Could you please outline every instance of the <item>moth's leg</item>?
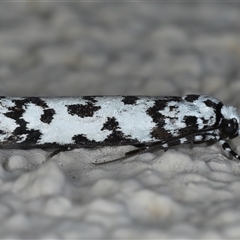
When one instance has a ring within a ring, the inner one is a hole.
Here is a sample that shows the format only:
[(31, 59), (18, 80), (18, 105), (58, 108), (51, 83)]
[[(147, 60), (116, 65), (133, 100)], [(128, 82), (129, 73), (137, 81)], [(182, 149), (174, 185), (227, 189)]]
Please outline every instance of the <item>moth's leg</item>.
[(138, 155), (142, 153), (149, 152), (153, 152), (158, 150), (161, 149), (167, 150), (170, 147), (184, 143), (186, 143), (188, 142), (184, 140), (187, 138), (180, 138), (178, 139), (172, 140), (168, 142), (164, 141), (165, 142), (158, 142), (154, 143), (151, 145), (147, 146), (137, 149), (130, 151), (125, 153), (125, 156), (120, 158), (114, 159), (107, 161), (97, 163), (93, 163), (91, 164), (97, 165), (101, 165), (118, 161), (122, 161), (128, 158)]
[[(207, 142), (211, 140), (217, 140), (221, 145), (224, 150), (225, 151), (232, 155), (235, 158), (239, 160), (240, 160), (240, 155), (233, 151), (228, 143), (217, 134), (213, 133), (207, 133), (209, 134), (204, 134), (192, 136), (188, 136), (184, 138), (181, 138), (175, 141), (171, 141), (162, 145), (162, 147), (166, 147), (167, 148), (178, 145), (186, 143), (190, 143), (195, 144), (200, 143)], [(151, 149), (148, 150), (151, 151)]]
[(140, 148), (145, 148), (146, 146), (146, 144), (136, 144), (132, 146), (135, 146), (133, 147)]
[[(176, 141), (170, 141), (161, 145), (160, 147), (167, 148), (178, 145), (186, 143), (190, 143), (194, 144), (206, 142), (213, 140), (218, 141), (221, 145), (224, 151), (228, 152), (231, 155), (235, 158), (239, 160), (240, 160), (240, 155), (233, 151), (228, 143), (217, 134), (213, 133), (207, 133), (209, 134), (204, 134), (192, 136), (188, 136), (184, 138), (176, 139)], [(151, 147), (147, 150), (152, 151)], [(155, 151), (156, 146), (155, 144), (153, 151), (154, 149)]]
[(60, 153), (61, 152), (70, 151), (76, 148), (77, 147), (62, 147), (52, 152), (49, 156), (49, 158), (51, 158)]
[(218, 140), (218, 135), (211, 132), (211, 133), (206, 132), (198, 135), (190, 135), (185, 137), (174, 139), (167, 141), (161, 141), (154, 143), (151, 145), (147, 146), (137, 149), (130, 151), (125, 153), (125, 156), (120, 158), (114, 159), (108, 161), (96, 163), (92, 163), (95, 165), (101, 165), (118, 161), (122, 161), (130, 157), (136, 156), (137, 155), (141, 153), (158, 151), (156, 150), (162, 149), (166, 150), (171, 147), (183, 144), (191, 143), (192, 144), (205, 142), (211, 140)]
[(144, 147), (146, 148), (142, 148), (127, 152), (126, 152), (124, 157), (114, 159), (102, 162), (97, 162), (91, 164), (95, 165), (101, 165), (114, 162), (118, 161), (122, 161), (126, 159), (137, 155), (141, 153), (148, 152), (149, 152), (148, 147)]
[(125, 155), (128, 156), (132, 156), (132, 154), (137, 155), (135, 154), (146, 152), (153, 152), (160, 149), (168, 150), (171, 147), (177, 146), (183, 144), (197, 144), (209, 141), (210, 140), (218, 140), (219, 138), (217, 134), (213, 133), (206, 133), (208, 132), (197, 135), (191, 135), (184, 137), (171, 140), (162, 142), (158, 142), (153, 144), (149, 146), (145, 146), (144, 148), (134, 150), (126, 153)]
[(225, 151), (229, 153), (235, 158), (239, 160), (240, 160), (240, 155), (239, 155), (234, 151), (233, 151), (228, 143), (224, 140), (220, 138), (219, 137), (219, 142), (222, 146), (222, 147), (224, 150)]
[(236, 153), (236, 152), (232, 150), (229, 144), (217, 134), (211, 133), (213, 134), (208, 134), (204, 136), (204, 142), (211, 140), (217, 140), (221, 145), (224, 151), (228, 152), (231, 155), (235, 158), (239, 160), (240, 160), (240, 155)]
[[(187, 138), (185, 137), (168, 141), (160, 141), (152, 144), (148, 146), (144, 146), (144, 147), (133, 150), (125, 153), (125, 156), (120, 158), (114, 159), (107, 161), (96, 163), (92, 163), (95, 165), (101, 165), (118, 161), (122, 161), (130, 157), (132, 157), (142, 153), (149, 152), (153, 152), (158, 150), (161, 149), (167, 150), (170, 147), (186, 143), (189, 143), (189, 141), (193, 142), (193, 138), (189, 139), (189, 135)], [(190, 136), (193, 137), (195, 136)]]

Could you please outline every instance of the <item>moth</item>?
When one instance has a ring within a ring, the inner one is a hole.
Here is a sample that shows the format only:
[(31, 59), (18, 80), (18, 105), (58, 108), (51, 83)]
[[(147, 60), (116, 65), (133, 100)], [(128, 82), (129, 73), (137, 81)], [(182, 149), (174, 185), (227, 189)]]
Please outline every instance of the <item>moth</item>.
[(166, 149), (177, 145), (189, 143), (192, 144), (213, 141), (217, 141), (221, 144), (223, 149), (228, 152), (234, 157), (240, 160), (240, 156), (232, 150), (226, 140), (234, 138), (238, 136), (240, 132), (239, 125), (239, 116), (235, 107), (225, 105), (219, 100), (211, 96), (199, 95), (187, 95), (182, 97), (178, 96), (167, 96), (163, 97), (159, 96), (154, 97), (150, 96), (96, 96), (74, 97), (0, 97), (0, 148), (49, 148), (70, 149), (82, 147), (116, 146), (125, 145), (133, 145), (139, 148), (127, 153), (125, 157), (133, 156), (141, 152), (151, 151), (159, 148)]

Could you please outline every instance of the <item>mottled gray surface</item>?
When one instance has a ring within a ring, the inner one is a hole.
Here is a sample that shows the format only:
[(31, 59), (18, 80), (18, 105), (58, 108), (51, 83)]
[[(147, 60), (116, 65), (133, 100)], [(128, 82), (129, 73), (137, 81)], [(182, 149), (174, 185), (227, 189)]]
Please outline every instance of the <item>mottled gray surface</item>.
[[(215, 96), (224, 102), (240, 108), (239, 100), (240, 84), (240, 3), (188, 3), (100, 2), (62, 3), (61, 2), (24, 2), (0, 3), (0, 94), (5, 95), (30, 96), (59, 96), (133, 94), (152, 95), (181, 95), (189, 93), (201, 93)], [(108, 165), (94, 166), (90, 162), (116, 157), (131, 148), (76, 149), (70, 152), (63, 152), (48, 161), (49, 152), (40, 149), (28, 150), (0, 150), (0, 217), (2, 225), (0, 229), (0, 238), (179, 238), (210, 238), (225, 239), (240, 237), (240, 193), (240, 163), (228, 159), (217, 144), (210, 146), (184, 146), (165, 152), (147, 153), (125, 161)], [(237, 138), (234, 142), (236, 147), (240, 142)]]

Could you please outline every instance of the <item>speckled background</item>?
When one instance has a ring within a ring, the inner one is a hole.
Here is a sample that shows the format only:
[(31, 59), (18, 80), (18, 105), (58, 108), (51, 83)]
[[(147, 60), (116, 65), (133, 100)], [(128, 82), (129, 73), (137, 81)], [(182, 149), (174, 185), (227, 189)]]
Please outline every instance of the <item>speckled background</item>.
[[(99, 2), (29, 2), (0, 2), (0, 94), (20, 96), (70, 96), (93, 95), (182, 95), (190, 93), (201, 93), (215, 96), (224, 102), (240, 108), (240, 13), (240, 4), (232, 2), (224, 3), (218, 2), (170, 2)], [(204, 238), (227, 239), (240, 237), (240, 163), (228, 159), (219, 145), (182, 146), (165, 152), (147, 153), (125, 161), (108, 165), (92, 166), (91, 162), (100, 161), (105, 157), (114, 157), (132, 147), (118, 147), (98, 149), (77, 149), (73, 151), (60, 153), (52, 159), (48, 159), (49, 152), (40, 149), (26, 150), (0, 150), (0, 217), (1, 221), (0, 238), (49, 238), (53, 239), (106, 238)], [(240, 142), (237, 138), (230, 145), (237, 147)]]

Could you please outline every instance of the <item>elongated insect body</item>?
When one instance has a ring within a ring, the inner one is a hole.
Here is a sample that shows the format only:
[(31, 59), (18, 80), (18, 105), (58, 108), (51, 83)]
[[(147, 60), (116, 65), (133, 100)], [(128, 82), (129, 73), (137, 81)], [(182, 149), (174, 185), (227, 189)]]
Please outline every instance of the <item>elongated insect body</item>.
[(239, 116), (235, 108), (231, 106), (227, 106), (217, 99), (212, 97), (201, 95), (188, 95), (181, 97), (158, 97), (136, 96), (98, 96), (49, 98), (37, 97), (0, 97), (0, 148), (70, 147), (70, 148), (103, 146), (126, 145), (145, 145), (144, 149), (149, 149), (159, 147), (166, 149), (175, 145), (187, 143), (199, 143), (214, 140), (220, 142), (223, 148), (230, 153), (236, 158), (240, 158), (230, 147), (225, 140), (237, 137), (239, 133)]

